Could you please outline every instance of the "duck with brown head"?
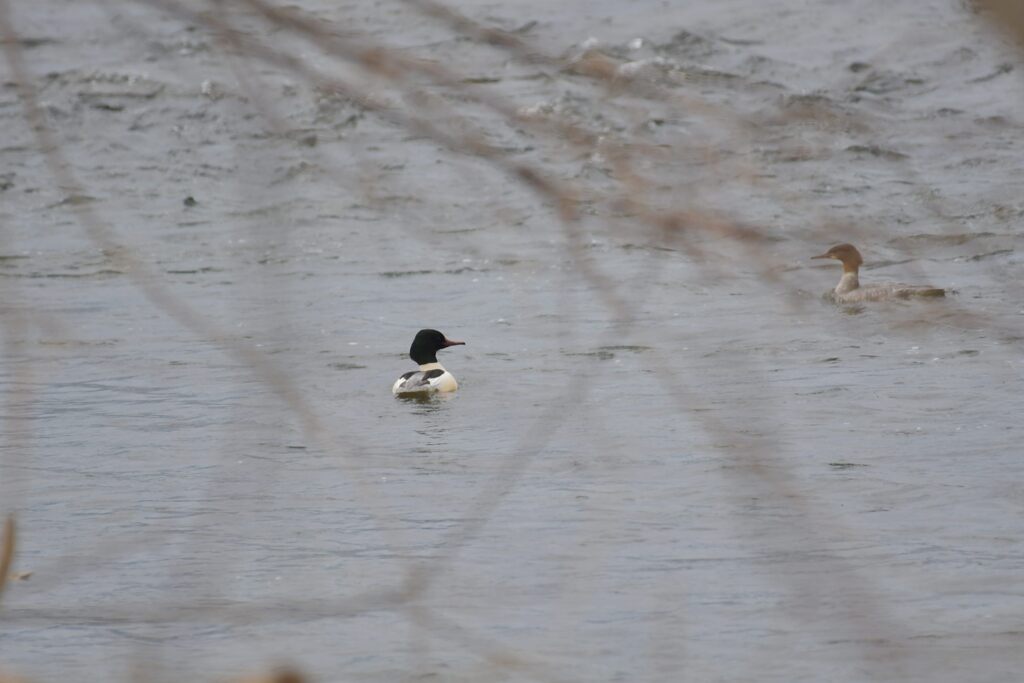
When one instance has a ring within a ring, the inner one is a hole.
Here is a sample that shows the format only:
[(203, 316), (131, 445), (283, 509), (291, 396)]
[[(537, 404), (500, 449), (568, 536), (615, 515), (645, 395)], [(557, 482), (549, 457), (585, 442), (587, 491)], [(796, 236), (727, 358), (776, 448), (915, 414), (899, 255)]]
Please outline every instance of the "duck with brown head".
[(864, 263), (860, 252), (851, 244), (845, 243), (834, 246), (824, 253), (813, 257), (813, 259), (835, 259), (842, 263), (843, 273), (836, 287), (827, 294), (828, 298), (837, 303), (855, 303), (895, 299), (904, 299), (920, 297), (941, 297), (945, 295), (945, 289), (922, 286), (915, 286), (891, 283), (872, 284), (862, 287), (859, 282), (859, 267)]
[(418, 332), (414, 339), (409, 352), (410, 358), (419, 365), (418, 371), (410, 371), (400, 376), (393, 385), (393, 394), (397, 396), (406, 395), (421, 395), (438, 392), (443, 393), (456, 391), (458, 385), (453, 375), (438, 362), (436, 356), (437, 351), (452, 346), (465, 344), (465, 342), (449, 340), (441, 332), (431, 329), (423, 329)]

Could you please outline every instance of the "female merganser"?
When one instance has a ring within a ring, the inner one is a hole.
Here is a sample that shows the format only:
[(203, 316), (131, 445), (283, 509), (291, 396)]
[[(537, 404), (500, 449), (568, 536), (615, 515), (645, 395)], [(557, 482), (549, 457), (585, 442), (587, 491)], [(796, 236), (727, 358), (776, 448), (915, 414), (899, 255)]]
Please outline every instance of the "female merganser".
[(860, 287), (858, 276), (858, 270), (863, 261), (861, 255), (853, 245), (847, 243), (832, 247), (825, 253), (811, 258), (816, 259), (829, 258), (839, 260), (843, 266), (843, 273), (837, 286), (825, 296), (837, 303), (856, 303), (900, 298), (905, 299), (915, 297), (945, 297), (945, 289), (922, 286), (912, 286), (900, 284), (874, 284)]
[(436, 353), (440, 349), (456, 345), (464, 345), (466, 342), (449, 340), (440, 332), (429, 328), (418, 331), (411, 346), (409, 354), (412, 360), (419, 365), (419, 370), (407, 372), (399, 377), (394, 384), (392, 390), (394, 395), (418, 395), (437, 392), (453, 392), (459, 387), (455, 379), (437, 360)]

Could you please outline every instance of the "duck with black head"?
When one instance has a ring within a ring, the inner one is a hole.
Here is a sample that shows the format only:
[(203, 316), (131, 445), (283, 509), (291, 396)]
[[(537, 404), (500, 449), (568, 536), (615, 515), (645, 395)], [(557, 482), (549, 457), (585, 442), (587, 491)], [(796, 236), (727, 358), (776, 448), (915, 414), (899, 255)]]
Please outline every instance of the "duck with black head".
[(926, 286), (918, 286), (890, 283), (880, 283), (861, 286), (859, 280), (859, 267), (864, 263), (860, 253), (852, 244), (844, 243), (832, 247), (825, 253), (811, 257), (815, 259), (835, 259), (842, 263), (843, 273), (836, 287), (825, 296), (836, 303), (858, 303), (872, 301), (926, 297), (945, 297), (945, 289)]
[(464, 345), (466, 342), (449, 340), (441, 332), (431, 329), (423, 329), (418, 332), (412, 343), (409, 354), (411, 359), (418, 364), (419, 370), (407, 372), (399, 377), (393, 385), (392, 391), (395, 396), (409, 395), (407, 396), (452, 392), (457, 389), (458, 385), (453, 375), (449, 372), (437, 361), (436, 354), (441, 349), (457, 345)]

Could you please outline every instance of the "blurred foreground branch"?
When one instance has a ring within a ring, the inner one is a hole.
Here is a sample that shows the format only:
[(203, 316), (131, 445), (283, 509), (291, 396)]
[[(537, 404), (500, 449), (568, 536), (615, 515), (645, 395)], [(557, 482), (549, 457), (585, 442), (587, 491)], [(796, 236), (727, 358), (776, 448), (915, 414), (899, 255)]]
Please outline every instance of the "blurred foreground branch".
[(13, 562), (16, 546), (16, 524), (14, 514), (9, 514), (5, 521), (3, 530), (2, 545), (0, 545), (0, 598), (2, 598)]
[(1020, 0), (970, 0), (972, 6), (995, 27), (1011, 36), (1019, 48), (1024, 49), (1024, 3)]

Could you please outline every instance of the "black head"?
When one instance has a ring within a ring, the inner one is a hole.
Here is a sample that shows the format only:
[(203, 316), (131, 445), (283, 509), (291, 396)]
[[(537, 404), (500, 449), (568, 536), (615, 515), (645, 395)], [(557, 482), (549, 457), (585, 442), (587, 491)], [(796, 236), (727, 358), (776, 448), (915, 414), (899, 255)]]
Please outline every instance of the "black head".
[(413, 361), (420, 365), (437, 362), (436, 352), (441, 349), (456, 345), (464, 345), (466, 342), (449, 340), (439, 331), (431, 329), (423, 329), (418, 332), (412, 344), (409, 355)]

